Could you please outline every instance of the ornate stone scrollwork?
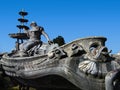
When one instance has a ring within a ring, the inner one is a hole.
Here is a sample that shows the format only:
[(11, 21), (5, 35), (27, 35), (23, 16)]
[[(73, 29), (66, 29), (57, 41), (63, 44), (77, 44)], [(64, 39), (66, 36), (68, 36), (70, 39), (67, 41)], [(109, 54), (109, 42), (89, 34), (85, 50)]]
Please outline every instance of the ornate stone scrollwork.
[(77, 44), (72, 44), (71, 47), (71, 56), (70, 54), (71, 57), (76, 56), (80, 56), (86, 53), (82, 46)]
[(57, 45), (56, 44), (51, 46), (49, 52), (48, 50), (48, 54), (47, 54), (50, 59), (62, 59), (62, 58), (67, 56), (67, 53), (63, 50), (61, 49), (63, 48), (61, 48)]

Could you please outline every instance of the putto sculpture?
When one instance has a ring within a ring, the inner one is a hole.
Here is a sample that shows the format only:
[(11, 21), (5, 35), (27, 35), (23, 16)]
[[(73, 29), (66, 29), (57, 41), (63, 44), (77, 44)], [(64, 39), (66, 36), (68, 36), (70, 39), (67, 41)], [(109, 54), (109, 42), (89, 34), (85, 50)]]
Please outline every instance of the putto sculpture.
[[(61, 46), (59, 46), (50, 41), (49, 37), (45, 33), (42, 27), (37, 26), (36, 22), (32, 23), (35, 26), (31, 29), (34, 31), (30, 31), (30, 35), (31, 35), (27, 41), (27, 42), (19, 44), (20, 48), (7, 54), (4, 54), (1, 59), (0, 62), (5, 73), (7, 75), (13, 78), (23, 85), (28, 86), (39, 88), (48, 87), (48, 88), (52, 88), (52, 86), (57, 88), (58, 87), (54, 82), (55, 86), (51, 84), (51, 87), (47, 84), (45, 82), (49, 81), (50, 77), (54, 77), (51, 79), (58, 78), (60, 79), (58, 80), (64, 80), (69, 82), (74, 85), (70, 87), (67, 85), (62, 85), (58, 88), (63, 88), (79, 90), (119, 90), (120, 88), (120, 55), (118, 54), (109, 54), (111, 53), (105, 45), (105, 40), (106, 42), (107, 38), (94, 36), (94, 37), (81, 38)], [(49, 43), (45, 43), (41, 42), (40, 37), (41, 33), (45, 35)], [(27, 32), (29, 32), (28, 30), (27, 28)]]

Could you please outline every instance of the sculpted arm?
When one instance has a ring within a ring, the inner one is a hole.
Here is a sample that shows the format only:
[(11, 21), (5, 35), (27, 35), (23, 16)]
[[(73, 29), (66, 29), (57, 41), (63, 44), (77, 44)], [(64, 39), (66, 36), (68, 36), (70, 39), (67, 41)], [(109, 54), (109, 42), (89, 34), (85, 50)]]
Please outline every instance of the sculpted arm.
[(42, 35), (45, 37), (50, 45), (53, 43), (50, 39), (48, 35), (44, 30), (45, 29), (41, 28), (40, 27)]
[(43, 30), (42, 31), (42, 35), (46, 38), (49, 43), (50, 39), (47, 33)]

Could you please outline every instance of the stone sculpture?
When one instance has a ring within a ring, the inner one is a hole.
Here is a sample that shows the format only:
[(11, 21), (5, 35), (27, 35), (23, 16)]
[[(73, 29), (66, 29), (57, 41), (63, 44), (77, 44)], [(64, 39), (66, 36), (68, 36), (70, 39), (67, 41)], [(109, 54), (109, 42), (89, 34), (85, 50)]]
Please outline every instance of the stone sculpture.
[[(58, 45), (53, 43), (38, 43), (34, 43), (30, 48), (28, 49), (24, 48), (24, 46), (24, 43), (20, 45), (20, 49), (18, 48), (15, 52), (7, 53), (1, 56), (1, 60), (0, 61), (1, 67), (5, 74), (16, 80), (24, 86), (30, 87), (41, 88), (45, 87), (52, 88), (52, 86), (56, 88), (58, 87), (54, 82), (55, 86), (53, 85), (46, 84), (49, 80), (51, 76), (53, 80), (56, 77), (63, 81), (67, 81), (73, 84), (77, 88), (74, 90), (81, 90), (79, 89), (86, 90), (119, 90), (120, 88), (120, 54), (111, 54), (111, 53), (105, 45), (105, 41), (108, 39), (104, 37), (99, 37), (93, 36), (95, 37), (81, 38), (73, 41), (62, 46), (58, 46)], [(36, 39), (36, 36), (30, 37), (30, 40), (33, 39), (33, 42), (36, 42), (37, 39), (40, 42), (40, 36), (42, 32), (40, 30), (40, 32)], [(74, 86), (70, 87), (69, 85), (64, 85), (60, 84), (63, 85), (58, 88), (67, 88), (72, 90)], [(25, 51), (29, 55), (19, 55), (23, 49), (25, 49)], [(39, 27), (35, 27), (33, 31), (35, 30), (44, 29)], [(50, 42), (50, 39), (46, 36), (49, 42)], [(29, 41), (25, 43), (28, 45)]]
[(32, 51), (30, 49), (36, 45), (36, 47), (39, 43), (40, 47), (42, 45), (41, 36), (42, 35), (44, 35), (48, 41), (49, 44), (51, 44), (50, 38), (48, 36), (46, 32), (45, 32), (43, 27), (39, 26), (38, 26), (36, 22), (33, 22), (29, 25), (31, 26), (31, 30), (25, 29), (23, 30), (26, 30), (27, 34), (29, 38), (30, 39), (20, 45), (20, 53), (19, 51), (21, 57), (22, 56), (28, 56), (27, 52), (28, 54), (28, 49), (30, 54), (31, 53), (32, 55)]
[(22, 83), (27, 82), (28, 84), (29, 85), (34, 87), (34, 84), (31, 85), (28, 80), (33, 80), (37, 78), (38, 79), (44, 76), (55, 75), (60, 76), (66, 79), (80, 89), (85, 90), (116, 90), (120, 89), (119, 87), (120, 63), (120, 56), (118, 55), (113, 55), (109, 52), (107, 47), (105, 45), (106, 38), (104, 37), (87, 37), (89, 38), (84, 38), (73, 41), (60, 47), (56, 44), (50, 44), (52, 45), (47, 44), (43, 47), (39, 47), (39, 52), (44, 52), (43, 55), (39, 54), (39, 53), (33, 56), (25, 57), (14, 57), (14, 54), (4, 54), (0, 62), (6, 74), (17, 79), (18, 81)]

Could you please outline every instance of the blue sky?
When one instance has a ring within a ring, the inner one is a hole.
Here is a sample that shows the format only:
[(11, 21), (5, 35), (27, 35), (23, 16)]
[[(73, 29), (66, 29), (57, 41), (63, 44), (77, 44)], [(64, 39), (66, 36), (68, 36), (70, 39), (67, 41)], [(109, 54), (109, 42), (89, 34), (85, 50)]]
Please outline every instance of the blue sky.
[[(15, 46), (14, 42), (16, 41), (8, 36), (9, 33), (17, 33), (18, 31), (17, 27), (15, 26), (21, 24), (16, 20), (21, 17), (17, 13), (22, 9), (23, 9), (29, 13), (29, 15), (25, 17), (30, 20), (29, 21), (27, 25), (29, 26), (30, 22), (35, 21), (40, 25), (44, 27), (45, 31), (49, 34), (50, 38), (52, 39), (58, 36), (59, 35), (63, 36), (66, 42), (67, 43), (78, 38), (82, 38), (92, 36), (102, 36), (107, 37), (108, 41), (107, 39), (106, 46), (110, 49), (108, 50), (113, 50), (113, 53), (117, 53), (120, 49), (120, 39), (119, 41), (120, 35), (120, 0), (1, 0), (0, 7), (0, 30), (0, 52), (10, 52)], [(46, 40), (42, 39), (46, 42)]]

